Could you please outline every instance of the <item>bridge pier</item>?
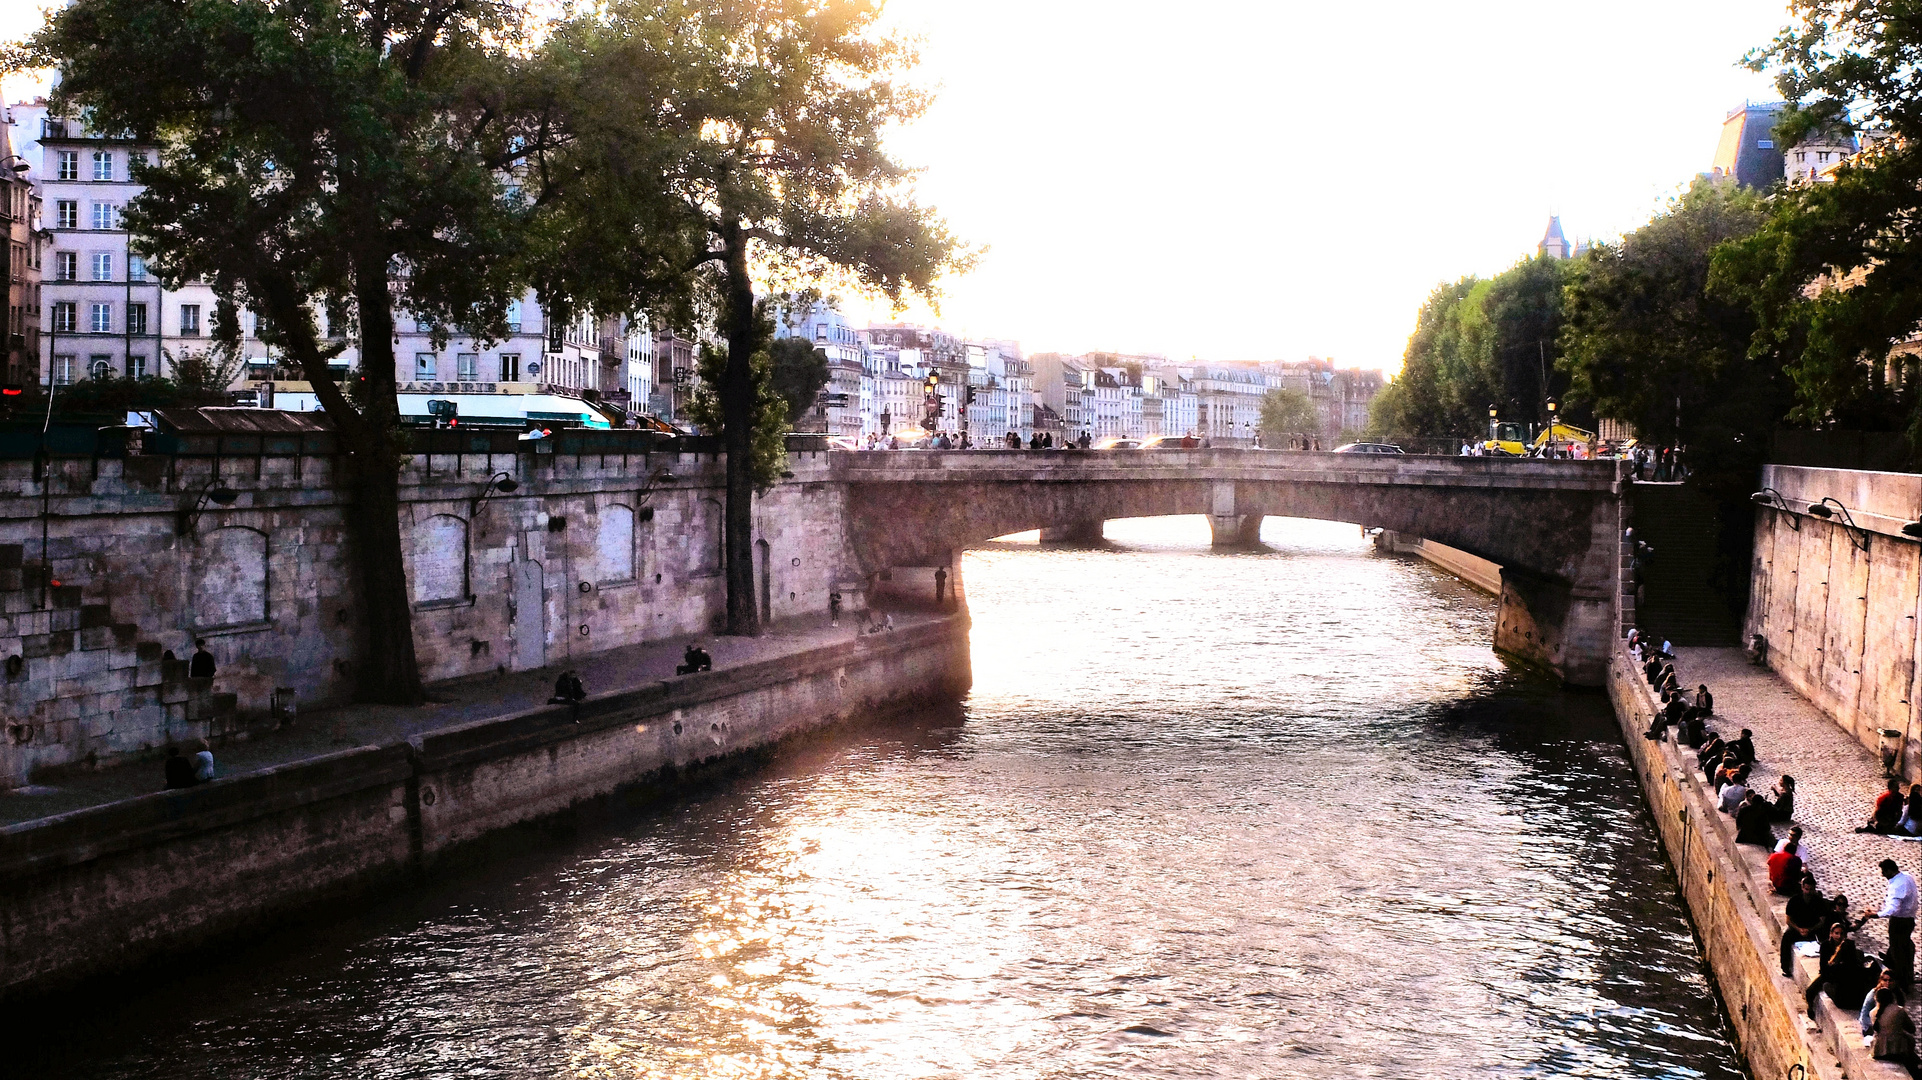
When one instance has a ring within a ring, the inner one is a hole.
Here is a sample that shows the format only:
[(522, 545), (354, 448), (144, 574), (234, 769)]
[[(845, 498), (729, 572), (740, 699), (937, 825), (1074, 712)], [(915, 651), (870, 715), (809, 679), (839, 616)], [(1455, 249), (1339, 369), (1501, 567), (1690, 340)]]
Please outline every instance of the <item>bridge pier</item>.
[(1605, 684), (1609, 649), (1613, 646), (1614, 601), (1607, 586), (1584, 588), (1503, 566), (1495, 649), (1552, 671), (1570, 686), (1599, 686)]
[(1104, 520), (1098, 518), (1074, 522), (1069, 524), (1041, 529), (1039, 539), (1044, 543), (1097, 544), (1104, 540)]
[(1263, 515), (1209, 515), (1213, 546), (1217, 548), (1243, 548), (1259, 545), (1261, 524), (1264, 519)]

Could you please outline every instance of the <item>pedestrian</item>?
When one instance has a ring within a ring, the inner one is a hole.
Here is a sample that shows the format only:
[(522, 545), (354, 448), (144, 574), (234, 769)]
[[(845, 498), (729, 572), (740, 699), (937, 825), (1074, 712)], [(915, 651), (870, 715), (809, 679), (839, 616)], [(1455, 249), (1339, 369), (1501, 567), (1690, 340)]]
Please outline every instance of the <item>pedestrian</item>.
[(557, 679), (553, 695), (549, 700), (548, 704), (568, 704), (577, 705), (587, 697), (582, 681), (575, 669), (570, 668), (564, 670)]
[(697, 643), (691, 642), (684, 650), (683, 662), (676, 670), (677, 676), (712, 670), (712, 657)]
[(213, 780), (216, 774), (215, 760), (208, 740), (203, 738), (200, 742), (201, 749), (194, 755), (195, 779), (196, 783), (204, 783)]
[(948, 578), (948, 571), (944, 567), (936, 569), (935, 576), (935, 596), (937, 607), (945, 607)]
[(179, 789), (193, 786), (196, 781), (194, 765), (192, 761), (184, 757), (177, 746), (168, 745), (162, 771), (166, 789)]
[(190, 678), (201, 678), (210, 679), (215, 676), (216, 666), (214, 657), (206, 648), (206, 641), (202, 639), (195, 639), (196, 650), (190, 660), (188, 674)]
[(842, 606), (842, 595), (837, 591), (832, 591), (829, 597), (830, 623), (831, 627), (838, 627)]
[(1888, 919), (1888, 948), (1885, 954), (1885, 964), (1890, 970), (1893, 984), (1906, 992), (1913, 984), (1914, 964), (1913, 932), (1917, 910), (1916, 883), (1910, 875), (1901, 871), (1893, 859), (1883, 859), (1879, 865), (1880, 872), (1888, 882), (1887, 896), (1881, 910), (1874, 915), (1865, 914), (1854, 924), (1858, 928), (1870, 918)]

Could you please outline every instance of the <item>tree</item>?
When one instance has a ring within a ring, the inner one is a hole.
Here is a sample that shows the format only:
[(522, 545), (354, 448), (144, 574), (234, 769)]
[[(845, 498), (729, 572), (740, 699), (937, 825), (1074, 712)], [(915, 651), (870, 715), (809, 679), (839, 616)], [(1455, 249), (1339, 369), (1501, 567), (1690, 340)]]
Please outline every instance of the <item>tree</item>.
[(1309, 396), (1302, 391), (1284, 388), (1268, 390), (1262, 400), (1260, 414), (1260, 433), (1263, 446), (1277, 448), (1287, 446), (1290, 436), (1305, 433), (1319, 433), (1321, 426), (1320, 416)]
[(1922, 10), (1908, 0), (1801, 0), (1790, 7), (1798, 21), (1747, 58), (1751, 69), (1776, 71), (1778, 88), (1790, 104), (1774, 134), (1786, 146), (1814, 133), (1873, 135), (1869, 149), (1837, 169), (1832, 182), (1788, 186), (1771, 195), (1766, 222), (1754, 233), (1721, 249), (1714, 260), (1712, 287), (1722, 296), (1748, 304), (1758, 323), (1752, 350), (1784, 366), (1796, 392), (1793, 420), (1867, 428), (1907, 426), (1912, 452), (1922, 459), (1922, 391), (1913, 353), (1891, 351), (1913, 335), (1922, 317), (1922, 93), (1913, 60), (1922, 43)]
[(896, 80), (916, 59), (904, 42), (878, 32), (878, 0), (612, 0), (605, 10), (604, 32), (621, 64), (602, 73), (622, 86), (624, 98), (644, 102), (665, 83), (671, 108), (660, 124), (681, 138), (658, 166), (676, 201), (671, 235), (701, 237), (705, 242), (685, 266), (712, 290), (726, 349), (714, 381), (727, 460), (725, 535), (728, 633), (751, 634), (758, 630), (752, 560), (755, 419), (765, 413), (772, 367), (756, 363), (766, 349), (766, 330), (754, 296), (757, 271), (769, 280), (838, 276), (900, 302), (907, 292), (932, 297), (941, 274), (967, 264), (966, 256), (933, 213), (904, 192), (909, 175), (881, 145), (886, 128), (919, 115), (926, 98)]
[(1779, 392), (1781, 380), (1772, 364), (1752, 361), (1747, 350), (1757, 325), (1747, 308), (1708, 291), (1713, 255), (1720, 245), (1752, 234), (1764, 219), (1763, 198), (1729, 180), (1697, 179), (1659, 215), (1615, 244), (1598, 245), (1580, 262), (1565, 291), (1566, 322), (1559, 337), (1571, 386), (1569, 397), (1598, 414), (1631, 422), (1643, 438), (1704, 449), (1728, 439), (1702, 439), (1707, 431), (1735, 436), (1759, 455), (1774, 424), (1780, 420), (1788, 405)]
[(1371, 406), (1371, 427), (1379, 433), (1455, 437), (1483, 430), (1488, 404), (1496, 404), (1507, 418), (1545, 421), (1545, 400), (1560, 388), (1554, 374), (1558, 356), (1556, 339), (1561, 323), (1561, 288), (1572, 265), (1566, 261), (1532, 256), (1492, 279), (1469, 277), (1437, 287), (1420, 310), (1404, 356), (1404, 369)]
[[(596, 162), (570, 158), (569, 107), (593, 100), (578, 57), (556, 51), (575, 38), (563, 33), (536, 47), (514, 7), (455, 0), (85, 0), (54, 13), (38, 33), (9, 57), (11, 67), (59, 67), (54, 108), (101, 131), (124, 132), (159, 148), (158, 158), (133, 170), (146, 189), (125, 208), (128, 226), (164, 284), (210, 280), (226, 305), (246, 304), (267, 317), (269, 340), (301, 368), (340, 434), (355, 509), (349, 514), (364, 632), (356, 671), (363, 700), (415, 705), (423, 699), (399, 531), (398, 466), (408, 445), (397, 427), (393, 335), (396, 308), (483, 339), (505, 335), (505, 306), (542, 267), (528, 263), (524, 244), (543, 222), (537, 212), (570, 178), (593, 174)], [(362, 387), (357, 408), (328, 375), (327, 361), (344, 347), (319, 339), (313, 307), (341, 312), (356, 332)], [(645, 131), (631, 131), (621, 161), (653, 162)], [(642, 275), (622, 263), (594, 269), (625, 285)], [(588, 151), (612, 148), (604, 132), (601, 141), (579, 140)], [(578, 219), (555, 219), (562, 232)]]
[(773, 390), (786, 402), (785, 423), (790, 428), (815, 404), (820, 393), (830, 379), (827, 356), (802, 337), (787, 337), (774, 340), (770, 350), (770, 377)]

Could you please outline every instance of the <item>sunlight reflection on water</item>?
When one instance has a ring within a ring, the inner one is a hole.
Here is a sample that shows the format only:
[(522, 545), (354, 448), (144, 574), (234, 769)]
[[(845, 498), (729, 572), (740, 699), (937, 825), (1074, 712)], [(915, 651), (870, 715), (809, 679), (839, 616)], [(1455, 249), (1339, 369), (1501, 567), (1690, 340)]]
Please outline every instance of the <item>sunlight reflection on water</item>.
[(1107, 545), (1079, 550), (1005, 542), (968, 554), (962, 571), (974, 617), (975, 691), (963, 707), (856, 727), (791, 748), (772, 766), (661, 810), (633, 812), (432, 890), (313, 940), (289, 941), (106, 1021), (36, 1068), (40, 1075), (765, 1077), (1374, 1076), (1739, 1076), (1603, 699), (1561, 692), (1510, 672), (1488, 647), (1494, 601), (1414, 561), (1378, 556), (1354, 526), (1270, 519), (1263, 553), (1210, 553), (1204, 518), (1109, 523)]

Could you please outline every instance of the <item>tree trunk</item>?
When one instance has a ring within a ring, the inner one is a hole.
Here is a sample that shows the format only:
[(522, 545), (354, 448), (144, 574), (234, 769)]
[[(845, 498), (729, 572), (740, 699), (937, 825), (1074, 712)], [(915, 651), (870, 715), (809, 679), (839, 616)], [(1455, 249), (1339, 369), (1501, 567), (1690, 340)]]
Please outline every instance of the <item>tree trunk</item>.
[(761, 626), (756, 609), (752, 552), (752, 513), (753, 505), (752, 446), (755, 392), (751, 358), (757, 343), (753, 289), (747, 258), (747, 240), (737, 222), (730, 218), (722, 225), (726, 277), (724, 315), (728, 352), (724, 380), (720, 389), (726, 469), (725, 535), (726, 631), (729, 635), (754, 636)]

